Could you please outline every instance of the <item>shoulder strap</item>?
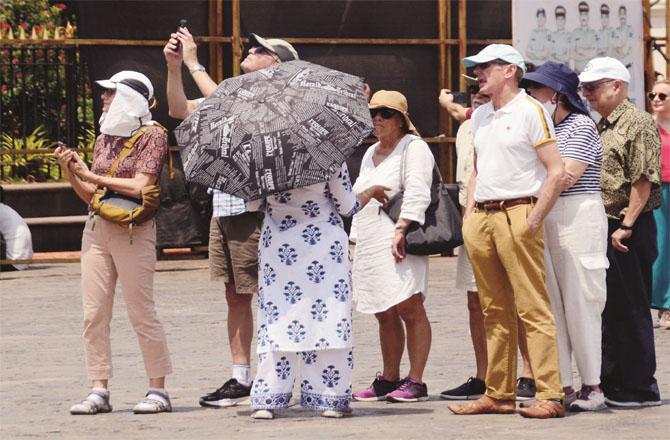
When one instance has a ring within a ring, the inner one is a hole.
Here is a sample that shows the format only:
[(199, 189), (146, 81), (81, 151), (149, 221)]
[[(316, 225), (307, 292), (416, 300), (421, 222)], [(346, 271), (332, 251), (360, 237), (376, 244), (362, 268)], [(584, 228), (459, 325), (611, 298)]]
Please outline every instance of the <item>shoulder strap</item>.
[[(401, 167), (400, 172), (401, 180), (400, 191), (403, 192), (405, 188), (404, 187), (405, 178), (406, 158), (407, 152), (409, 148), (409, 144), (415, 140), (423, 138), (413, 135), (407, 135), (408, 140), (403, 153), (401, 160)], [(433, 174), (437, 176), (440, 183), (443, 183), (443, 180), (436, 160), (434, 160)]]
[(141, 127), (138, 131), (125, 142), (123, 147), (118, 156), (112, 165), (108, 174), (109, 177), (113, 177), (116, 169), (122, 160), (126, 158), (130, 153), (132, 149), (137, 141), (151, 126), (147, 125)]
[(407, 151), (410, 143), (415, 140), (420, 138), (414, 135), (409, 134), (404, 137), (402, 141), (404, 144), (404, 149), (401, 157), (400, 176), (400, 191), (404, 193), (405, 186), (405, 182), (406, 178), (405, 177), (406, 161)]

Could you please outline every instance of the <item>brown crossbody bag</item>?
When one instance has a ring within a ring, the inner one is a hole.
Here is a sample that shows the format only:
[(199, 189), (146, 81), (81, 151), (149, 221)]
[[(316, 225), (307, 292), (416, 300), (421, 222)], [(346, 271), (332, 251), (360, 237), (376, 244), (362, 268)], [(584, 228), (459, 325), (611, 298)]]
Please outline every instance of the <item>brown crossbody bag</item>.
[[(94, 215), (98, 215), (105, 220), (126, 226), (127, 225), (129, 229), (130, 244), (132, 244), (132, 230), (134, 225), (139, 225), (153, 218), (157, 213), (160, 203), (160, 187), (156, 184), (144, 186), (141, 191), (141, 199), (118, 193), (107, 188), (97, 188), (91, 200), (93, 223), (92, 228), (96, 227)], [(113, 177), (117, 167), (131, 152), (136, 142), (146, 131), (151, 126), (144, 126), (131, 136), (126, 142), (110, 169), (108, 176)]]

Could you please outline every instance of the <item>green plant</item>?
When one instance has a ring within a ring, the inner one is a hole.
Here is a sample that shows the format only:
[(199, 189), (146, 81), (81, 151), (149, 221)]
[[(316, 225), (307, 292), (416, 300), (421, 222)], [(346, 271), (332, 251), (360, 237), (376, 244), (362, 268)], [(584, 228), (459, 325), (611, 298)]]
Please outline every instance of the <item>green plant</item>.
[[(12, 154), (8, 153), (2, 153), (1, 164), (3, 171), (6, 180), (15, 181), (37, 181), (56, 180), (60, 178), (60, 171), (55, 157), (50, 153), (38, 152), (33, 150), (42, 150), (54, 148), (57, 144), (48, 138), (43, 127), (37, 127), (33, 132), (20, 138), (15, 138), (7, 133), (2, 133), (1, 142), (2, 149), (12, 151)], [(22, 149), (27, 152), (21, 153)]]

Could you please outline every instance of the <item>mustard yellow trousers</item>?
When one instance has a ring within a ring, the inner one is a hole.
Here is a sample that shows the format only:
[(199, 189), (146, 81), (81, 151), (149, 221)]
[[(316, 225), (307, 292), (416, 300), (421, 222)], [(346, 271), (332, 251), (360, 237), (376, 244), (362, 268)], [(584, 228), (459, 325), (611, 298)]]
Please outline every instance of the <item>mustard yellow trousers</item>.
[(463, 231), (466, 249), (471, 260), (484, 316), (487, 341), (488, 367), (486, 378), (487, 395), (493, 398), (505, 400), (515, 400), (515, 388), (517, 371), (518, 319), (522, 320), (526, 331), (530, 360), (537, 388), (536, 399), (563, 399), (563, 394), (560, 377), (555, 323), (547, 290), (545, 284), (543, 227), (533, 235), (529, 231), (527, 220), (532, 204), (514, 206), (500, 211), (477, 210), (464, 222)]

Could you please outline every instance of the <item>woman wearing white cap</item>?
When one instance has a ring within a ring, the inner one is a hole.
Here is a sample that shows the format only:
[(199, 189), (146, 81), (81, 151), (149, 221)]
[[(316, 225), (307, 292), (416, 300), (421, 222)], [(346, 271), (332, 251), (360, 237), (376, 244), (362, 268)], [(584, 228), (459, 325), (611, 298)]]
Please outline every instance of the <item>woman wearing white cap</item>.
[[(84, 318), (84, 339), (87, 372), (93, 388), (85, 399), (71, 407), (70, 414), (93, 414), (112, 411), (107, 383), (112, 376), (110, 326), (116, 281), (120, 281), (130, 320), (137, 334), (149, 381), (149, 392), (134, 408), (134, 413), (153, 413), (171, 411), (170, 399), (165, 389), (165, 377), (172, 369), (164, 331), (155, 311), (153, 296), (153, 279), (156, 259), (155, 248), (156, 234), (154, 221), (147, 221), (132, 228), (132, 242), (129, 238), (128, 228), (92, 214), (85, 226), (82, 240), (81, 263)], [(96, 140), (91, 170), (74, 151), (64, 147), (57, 148), (55, 154), (67, 178), (80, 198), (90, 206), (95, 190), (102, 187), (124, 196), (141, 200), (144, 186), (155, 184), (160, 173), (167, 151), (167, 138), (165, 130), (151, 119), (150, 105), (153, 100), (153, 86), (145, 75), (132, 71), (121, 71), (107, 80), (96, 82), (105, 89), (102, 95), (103, 111), (100, 121), (100, 135)], [(131, 137), (135, 138), (130, 153), (121, 160), (117, 160)]]

